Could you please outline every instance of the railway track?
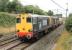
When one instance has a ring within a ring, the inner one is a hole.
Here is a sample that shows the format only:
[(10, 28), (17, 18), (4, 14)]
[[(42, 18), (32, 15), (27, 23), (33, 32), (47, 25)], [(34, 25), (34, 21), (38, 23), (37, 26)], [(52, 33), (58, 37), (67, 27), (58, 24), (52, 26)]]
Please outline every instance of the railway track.
[(31, 45), (33, 42), (28, 43), (30, 42), (24, 43), (23, 43), (15, 36), (13, 36), (9, 38), (10, 37), (8, 37), (0, 41), (0, 50), (17, 50), (15, 49), (20, 50), (22, 50), (27, 47)]
[(14, 39), (7, 40), (2, 42), (0, 42), (0, 46), (2, 46), (9, 43), (19, 39), (15, 38), (12, 38)]
[(12, 47), (7, 49), (8, 50), (23, 50), (32, 44), (28, 43), (20, 43), (20, 44), (13, 46)]
[(31, 45), (33, 43), (30, 43), (26, 42), (28, 43), (23, 43), (17, 38), (15, 34), (13, 34), (9, 36), (5, 36), (2, 38), (0, 38), (0, 50), (17, 50), (15, 49), (20, 50), (22, 50), (27, 47)]
[[(0, 50), (23, 50), (29, 46), (36, 42), (36, 41), (29, 42), (23, 43), (18, 39), (17, 39), (15, 35), (14, 38), (8, 38), (10, 39), (0, 41)], [(56, 38), (58, 36), (57, 34)]]
[(33, 43), (26, 42), (28, 43), (22, 43), (22, 42), (18, 40), (14, 40), (14, 41), (7, 43), (0, 45), (0, 50), (22, 50), (26, 48), (32, 44)]
[(16, 35), (17, 34), (11, 34), (13, 35), (8, 35), (1, 38), (0, 39), (0, 43), (11, 39), (16, 38), (17, 38)]
[(20, 44), (22, 43), (18, 40), (14, 40), (13, 42), (8, 43), (1, 46), (0, 45), (0, 50), (7, 50), (12, 47), (15, 46), (19, 45)]

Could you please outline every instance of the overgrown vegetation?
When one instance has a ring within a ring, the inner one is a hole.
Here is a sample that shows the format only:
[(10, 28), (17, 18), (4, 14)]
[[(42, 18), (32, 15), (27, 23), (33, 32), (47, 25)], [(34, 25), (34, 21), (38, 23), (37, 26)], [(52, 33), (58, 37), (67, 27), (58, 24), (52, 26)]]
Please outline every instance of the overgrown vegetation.
[(67, 30), (68, 31), (72, 33), (72, 16), (70, 14), (69, 17), (66, 19), (65, 26)]
[(15, 16), (10, 15), (5, 13), (0, 13), (0, 26), (5, 27), (10, 27), (15, 25)]
[(63, 44), (64, 50), (72, 50), (72, 12), (71, 14), (70, 12), (69, 17), (68, 16), (65, 22), (65, 26), (66, 30), (70, 33), (67, 33), (71, 35), (65, 40)]
[(53, 11), (49, 10), (48, 12), (43, 11), (45, 10), (40, 9), (40, 7), (36, 5), (37, 6), (29, 5), (24, 6), (18, 1), (20, 0), (14, 0), (11, 2), (8, 0), (0, 0), (0, 12), (4, 12), (15, 13), (20, 13), (24, 12), (36, 14), (43, 15), (47, 15), (52, 16), (53, 15)]
[(50, 16), (54, 15), (53, 11), (50, 10), (46, 13)]
[(72, 46), (72, 36), (70, 36), (64, 41), (62, 46), (64, 47), (64, 50), (71, 50)]

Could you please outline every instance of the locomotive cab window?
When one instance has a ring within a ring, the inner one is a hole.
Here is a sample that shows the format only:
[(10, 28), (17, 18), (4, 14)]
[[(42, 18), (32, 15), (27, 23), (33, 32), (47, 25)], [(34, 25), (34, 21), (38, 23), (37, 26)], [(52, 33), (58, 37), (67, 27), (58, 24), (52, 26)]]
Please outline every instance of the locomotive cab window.
[(28, 23), (31, 23), (31, 17), (27, 17), (27, 19), (26, 19)]
[(20, 18), (16, 18), (16, 23), (21, 23), (21, 19)]

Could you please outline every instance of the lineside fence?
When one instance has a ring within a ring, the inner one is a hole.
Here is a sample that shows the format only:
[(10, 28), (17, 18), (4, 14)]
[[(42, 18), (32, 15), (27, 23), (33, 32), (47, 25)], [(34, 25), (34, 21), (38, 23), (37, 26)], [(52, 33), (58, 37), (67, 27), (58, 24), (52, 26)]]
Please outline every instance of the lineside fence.
[(1, 12), (0, 15), (0, 34), (6, 35), (7, 34), (15, 33), (15, 30), (16, 26), (15, 28), (16, 24), (16, 18), (17, 14), (13, 14)]

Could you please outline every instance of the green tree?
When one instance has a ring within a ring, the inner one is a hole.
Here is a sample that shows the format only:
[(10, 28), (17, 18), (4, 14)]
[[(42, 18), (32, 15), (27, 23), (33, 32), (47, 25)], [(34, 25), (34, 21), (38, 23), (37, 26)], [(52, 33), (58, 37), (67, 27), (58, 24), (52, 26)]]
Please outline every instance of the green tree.
[(19, 12), (20, 12), (23, 6), (22, 6), (18, 0), (13, 0), (13, 1), (8, 3), (7, 7), (7, 11), (10, 12), (16, 12), (14, 13)]
[(72, 13), (70, 13), (69, 16), (70, 18), (72, 15)]
[(54, 15), (53, 14), (53, 11), (50, 10), (46, 13), (50, 16)]
[(10, 0), (0, 0), (0, 11), (6, 11), (7, 9), (7, 5), (9, 1)]
[(34, 12), (36, 13), (34, 14), (44, 15), (44, 11), (37, 6), (36, 5)]
[(38, 6), (28, 5), (29, 6), (24, 6), (24, 12), (36, 14), (43, 15), (44, 14), (43, 10), (41, 10)]
[(29, 13), (33, 13), (34, 7), (31, 5), (27, 5), (29, 6), (24, 6), (24, 8), (25, 12)]
[(29, 5), (25, 6), (21, 5), (21, 4), (18, 0), (14, 0), (11, 2), (8, 0), (3, 0), (5, 1), (0, 0), (0, 11), (3, 11), (4, 13), (4, 11), (13, 13), (17, 13), (24, 12), (37, 14), (42, 15), (46, 14), (44, 11), (37, 6)]
[(16, 12), (16, 13), (20, 13), (20, 12), (24, 11), (24, 9), (22, 5), (21, 4), (17, 4), (15, 8)]
[(65, 25), (66, 29), (70, 32), (72, 32), (72, 14), (70, 14), (68, 18), (66, 20)]

